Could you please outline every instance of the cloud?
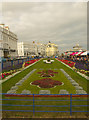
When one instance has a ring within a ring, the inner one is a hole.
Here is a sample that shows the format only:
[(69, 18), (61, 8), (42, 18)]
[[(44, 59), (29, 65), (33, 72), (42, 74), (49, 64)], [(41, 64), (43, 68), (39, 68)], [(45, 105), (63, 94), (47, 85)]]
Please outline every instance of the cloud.
[(19, 41), (27, 41), (31, 42), (33, 41), (45, 43), (48, 43), (48, 41), (54, 42), (54, 43), (59, 45), (59, 52), (60, 50), (60, 49), (65, 50), (74, 46), (71, 45), (75, 45), (78, 41), (79, 43), (79, 44), (85, 48), (86, 48), (86, 44), (87, 40), (86, 36), (87, 34), (87, 4), (85, 3), (44, 3), (18, 3), (14, 2), (16, 3), (3, 3), (3, 13), (4, 23), (9, 25), (11, 30), (17, 34)]

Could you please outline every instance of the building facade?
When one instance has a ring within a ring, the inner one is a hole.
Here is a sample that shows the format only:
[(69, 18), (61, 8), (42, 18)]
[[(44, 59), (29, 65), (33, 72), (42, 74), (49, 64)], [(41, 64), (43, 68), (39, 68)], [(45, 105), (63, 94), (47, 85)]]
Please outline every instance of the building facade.
[(58, 54), (58, 46), (56, 44), (52, 43), (49, 41), (49, 42), (46, 46), (46, 56), (50, 57), (53, 56), (57, 56)]
[(35, 56), (33, 55), (38, 56), (45, 56), (45, 45), (40, 43), (38, 43), (32, 42), (34, 43), (26, 42), (18, 42), (18, 55), (21, 56)]
[(17, 35), (10, 31), (9, 28), (10, 27), (8, 27), (3, 24), (1, 24), (0, 27), (0, 49), (1, 57), (7, 58), (8, 57), (16, 57), (18, 55), (17, 52), (17, 44), (18, 38), (17, 40)]
[(46, 45), (45, 44), (37, 43), (37, 51), (38, 55), (43, 56), (47, 55), (46, 54)]
[(37, 47), (35, 43), (23, 42), (18, 42), (18, 56), (28, 56), (37, 55)]

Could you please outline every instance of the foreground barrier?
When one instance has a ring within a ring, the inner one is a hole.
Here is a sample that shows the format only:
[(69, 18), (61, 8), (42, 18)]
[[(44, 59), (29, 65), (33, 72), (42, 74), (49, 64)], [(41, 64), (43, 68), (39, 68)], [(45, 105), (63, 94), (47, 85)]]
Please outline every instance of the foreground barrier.
[[(89, 94), (8, 94), (4, 93), (1, 95), (4, 95), (3, 99), (0, 99), (1, 100), (4, 102), (1, 104), (0, 105), (4, 106), (2, 110), (0, 111), (4, 111), (21, 112), (32, 112), (34, 116), (36, 112), (58, 112), (63, 113), (61, 112), (69, 113), (71, 115), (73, 114), (71, 113), (80, 112), (84, 113), (82, 112), (88, 113), (87, 107), (89, 106), (87, 103), (89, 102), (88, 98), (89, 96)], [(25, 104), (21, 104), (20, 105), (20, 101), (22, 103), (22, 100)], [(46, 107), (41, 110), (40, 111), (41, 107)], [(79, 110), (75, 109), (76, 107), (80, 108)], [(50, 108), (51, 106), (51, 109), (47, 110), (46, 109), (46, 108)], [(23, 110), (21, 107), (25, 107), (24, 108)], [(28, 108), (31, 107), (31, 110)], [(56, 108), (57, 108), (57, 110), (53, 109)], [(67, 110), (63, 109), (66, 108), (67, 108)], [(19, 104), (15, 104), (18, 103), (19, 100)], [(50, 103), (53, 102), (54, 104)], [(23, 98), (23, 99), (21, 98), (22, 96)], [(14, 103), (15, 100), (16, 103)], [(7, 107), (8, 105), (9, 107), (9, 108)], [(27, 109), (25, 109), (26, 106)], [(26, 98), (29, 97), (28, 99)], [(46, 103), (48, 102), (49, 104)], [(20, 109), (17, 108), (19, 107)], [(51, 100), (50, 98), (51, 96)], [(41, 103), (42, 101), (42, 105)], [(15, 106), (15, 110), (14, 108)], [(83, 106), (83, 110), (82, 108)], [(13, 98), (14, 97), (16, 98)], [(9, 103), (11, 104), (8, 104)], [(6, 109), (7, 108), (9, 109)]]

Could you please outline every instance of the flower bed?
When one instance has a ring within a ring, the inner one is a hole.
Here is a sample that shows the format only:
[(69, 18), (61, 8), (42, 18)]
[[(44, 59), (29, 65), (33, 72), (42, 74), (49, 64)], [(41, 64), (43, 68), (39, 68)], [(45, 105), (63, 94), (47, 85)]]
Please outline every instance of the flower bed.
[(87, 76), (89, 76), (89, 71), (83, 70), (78, 70), (79, 72), (86, 75)]
[(0, 74), (0, 79), (5, 79), (7, 76), (11, 75), (16, 72), (29, 65), (39, 60), (37, 59), (38, 60), (34, 59), (36, 60), (32, 60), (25, 62), (22, 66), (22, 68), (14, 70), (9, 70), (11, 71), (5, 72)]
[(48, 73), (52, 74), (53, 73), (58, 74), (58, 72), (54, 72), (53, 70), (44, 70), (42, 71), (37, 73), (39, 74), (44, 73)]
[(85, 65), (78, 63), (80, 62), (75, 62), (77, 63), (70, 61), (66, 60), (62, 60), (58, 59), (60, 61), (68, 65), (73, 68), (74, 71), (79, 72), (87, 76), (89, 76), (89, 71), (87, 71), (87, 66), (83, 66)]
[(44, 72), (44, 70), (40, 72), (37, 73), (42, 75), (39, 76), (44, 77), (53, 77), (55, 73), (56, 74), (59, 72), (55, 72), (52, 70), (45, 70)]
[(70, 66), (71, 67), (73, 67), (75, 64), (75, 62), (70, 61), (66, 60), (62, 60), (58, 59), (60, 61)]
[(4, 79), (8, 76), (11, 75), (17, 71), (18, 70), (11, 70), (8, 72), (1, 73), (0, 78), (0, 79)]
[(31, 83), (33, 85), (37, 85), (42, 88), (51, 88), (57, 85), (61, 85), (62, 83), (62, 82), (50, 79), (51, 78), (44, 78), (46, 79), (37, 80)]
[(54, 75), (55, 74), (47, 73), (43, 73), (39, 76), (44, 77), (53, 77)]
[(37, 59), (33, 59), (35, 60), (31, 60), (24, 63), (24, 67), (25, 67), (39, 60)]

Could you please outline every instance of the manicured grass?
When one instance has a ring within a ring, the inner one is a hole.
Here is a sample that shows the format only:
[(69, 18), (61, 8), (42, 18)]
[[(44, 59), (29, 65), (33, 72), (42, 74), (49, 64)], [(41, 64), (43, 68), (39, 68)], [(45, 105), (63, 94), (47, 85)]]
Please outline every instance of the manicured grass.
[(67, 67), (60, 62), (60, 63), (62, 66), (62, 67), (72, 78), (73, 79), (78, 83), (79, 83), (80, 87), (81, 85), (86, 92), (87, 90), (87, 85), (89, 84), (89, 80), (86, 79), (71, 69)]
[[(70, 115), (70, 103), (70, 98), (65, 98), (67, 97), (62, 98), (58, 97), (60, 98), (54, 98), (56, 97), (52, 98), (48, 97), (38, 98), (36, 96), (34, 104), (37, 105), (47, 105), (45, 106), (35, 106), (35, 117), (45, 117), (43, 116), (49, 117), (53, 117), (68, 116)], [(15, 98), (7, 98), (11, 100), (10, 101), (6, 100), (8, 101), (3, 101), (3, 104), (18, 105), (32, 105), (32, 106), (2, 106), (2, 109), (9, 110), (32, 110), (32, 112), (3, 112), (3, 117), (13, 117), (14, 115), (14, 118), (22, 115), (25, 117), (34, 117), (33, 114), (33, 100), (32, 98), (21, 98), (17, 97), (19, 98), (13, 97)], [(73, 100), (72, 105), (87, 105), (87, 101), (74, 101)], [(87, 109), (87, 107), (72, 107), (72, 111), (86, 111)], [(36, 112), (39, 111), (69, 111), (69, 112), (50, 112), (52, 113), (48, 112)], [(76, 115), (77, 114), (82, 116), (87, 113), (72, 113), (72, 115)], [(20, 101), (16, 100), (18, 101), (15, 101), (10, 99), (24, 99)], [(69, 105), (66, 107), (57, 107), (59, 106), (63, 106), (61, 105), (65, 106), (63, 105)], [(86, 100), (86, 98), (82, 98), (80, 99), (82, 100)], [(72, 100), (77, 99), (77, 100), (81, 98), (72, 98), (74, 99)], [(59, 101), (61, 100), (69, 100), (69, 101)], [(50, 107), (50, 105), (55, 105), (54, 107)], [(24, 101), (26, 100), (31, 100), (29, 101)], [(55, 100), (57, 101), (52, 101)]]
[(57, 80), (64, 83), (63, 85), (57, 85), (56, 87), (50, 88), (40, 88), (36, 86), (38, 85), (31, 85), (30, 83), (36, 80), (40, 80), (46, 78), (44, 77), (40, 77), (40, 75), (36, 73), (42, 70), (37, 70), (23, 83), (20, 87), (19, 85), (19, 90), (18, 88), (17, 93), (21, 93), (22, 91), (22, 90), (26, 89), (31, 91), (32, 95), (34, 93), (35, 94), (39, 94), (39, 91), (42, 90), (50, 90), (51, 94), (59, 94), (60, 89), (66, 89), (66, 90), (70, 92), (68, 93), (72, 93), (75, 94), (76, 92), (74, 86), (72, 86), (72, 84), (70, 82), (64, 75), (60, 70), (54, 70), (54, 71), (59, 73), (54, 75), (56, 76), (52, 77), (51, 78), (51, 79), (56, 80)]
[[(36, 86), (30, 86), (30, 81), (32, 81), (37, 80), (42, 78), (42, 77), (40, 78), (39, 75), (36, 74), (39, 69), (41, 68), (45, 70), (50, 69), (48, 68), (53, 69), (58, 69), (59, 74), (57, 75), (55, 76), (57, 77), (53, 77), (54, 80), (58, 80), (62, 82), (63, 80), (64, 84), (64, 88), (68, 89), (69, 91), (69, 93), (75, 93), (75, 90), (71, 88), (73, 88), (73, 86), (71, 86), (71, 84), (64, 75), (59, 69), (61, 69), (61, 68), (65, 70), (78, 84), (79, 82), (79, 85), (83, 87), (86, 92), (87, 90), (87, 80), (79, 75), (75, 72), (61, 63), (55, 59), (55, 62), (51, 64), (49, 64), (43, 63), (43, 60), (40, 61), (34, 65), (23, 71), (15, 76), (11, 78), (7, 81), (2, 84), (2, 92), (5, 93), (20, 80), (27, 74), (34, 69), (37, 69), (37, 71), (34, 71), (36, 72), (32, 74), (23, 84), (23, 88), (21, 87), (19, 87), (19, 89), (18, 93), (21, 92), (21, 89), (25, 88), (25, 87), (30, 90), (30, 87), (33, 92), (32, 93), (36, 91), (37, 94), (39, 92), (35, 90), (40, 89)], [(54, 89), (59, 89), (59, 91), (62, 86), (58, 86)], [(53, 88), (51, 88), (52, 93), (55, 93)], [(58, 93), (58, 91), (55, 92)]]
[[(77, 83), (85, 89), (83, 90), (87, 90), (87, 80), (79, 75), (75, 72), (58, 61), (56, 59), (55, 62), (52, 64), (46, 64), (42, 62), (44, 60), (42, 60), (40, 61), (34, 65), (23, 71), (2, 84), (2, 92), (5, 93), (20, 80), (27, 74), (34, 69), (38, 69), (23, 83), (23, 86), (20, 86), (17, 92), (18, 93), (20, 93), (22, 89), (28, 89), (32, 91), (32, 93), (39, 93), (40, 88), (39, 88), (36, 86), (30, 86), (30, 82), (36, 80), (41, 79), (37, 73), (38, 71), (42, 71), (39, 69), (42, 68), (45, 70), (49, 69), (49, 68), (55, 71), (57, 71), (60, 73), (52, 78), (52, 79), (62, 81), (64, 82), (64, 86), (58, 86), (54, 88), (50, 88), (49, 90), (53, 93), (51, 94), (58, 94), (59, 90), (61, 89), (65, 89), (69, 91), (69, 93), (75, 93), (75, 89), (74, 88), (64, 75), (59, 69), (63, 68)], [(69, 107), (35, 107), (35, 110), (42, 111), (42, 110), (57, 111), (69, 111), (70, 109), (70, 101), (41, 101), (42, 100), (60, 100), (71, 99), (69, 98), (51, 98), (47, 97), (49, 98), (35, 98), (35, 102), (35, 105), (69, 105)], [(24, 101), (27, 100), (32, 100), (32, 98), (28, 98), (12, 97), (5, 97), (3, 94), (3, 98), (9, 99), (11, 100), (2, 100), (3, 104), (26, 105), (33, 105), (33, 101)], [(3, 112), (3, 117), (17, 117), (21, 116), (28, 117), (33, 117), (33, 113), (31, 112)], [(45, 113), (47, 112), (39, 113), (38, 112), (34, 114), (36, 115), (34, 116), (39, 117), (58, 117), (64, 115), (70, 115), (70, 113), (52, 113)], [(33, 110), (33, 106), (28, 107), (26, 106), (3, 106), (2, 109), (13, 110)], [(83, 110), (81, 111), (87, 110), (87, 107), (73, 107), (72, 111), (73, 110)], [(76, 105), (81, 105), (85, 104), (86, 106), (87, 102), (88, 101), (84, 102), (86, 101), (79, 102), (81, 101), (77, 101), (72, 103)], [(85, 113), (73, 113), (73, 115), (77, 114), (80, 115), (87, 114)], [(21, 100), (22, 101), (17, 100), (17, 101), (11, 99), (23, 99), (23, 101)], [(82, 101), (83, 100), (88, 98), (81, 98)], [(75, 99), (80, 99), (80, 98), (72, 98)], [(54, 70), (54, 69), (58, 69), (59, 70)], [(38, 101), (36, 101), (36, 100), (40, 100)], [(89, 81), (88, 82), (89, 84)], [(65, 88), (62, 88), (63, 87)], [(48, 88), (47, 89), (48, 91)]]
[(5, 93), (13, 86), (20, 80), (24, 77), (31, 71), (35, 68), (34, 67), (36, 64), (36, 66), (40, 66), (39, 65), (38, 61), (37, 63), (35, 63), (35, 65), (32, 66), (31, 66), (23, 71), (19, 73), (13, 77), (9, 79), (0, 85), (2, 85), (2, 93)]

